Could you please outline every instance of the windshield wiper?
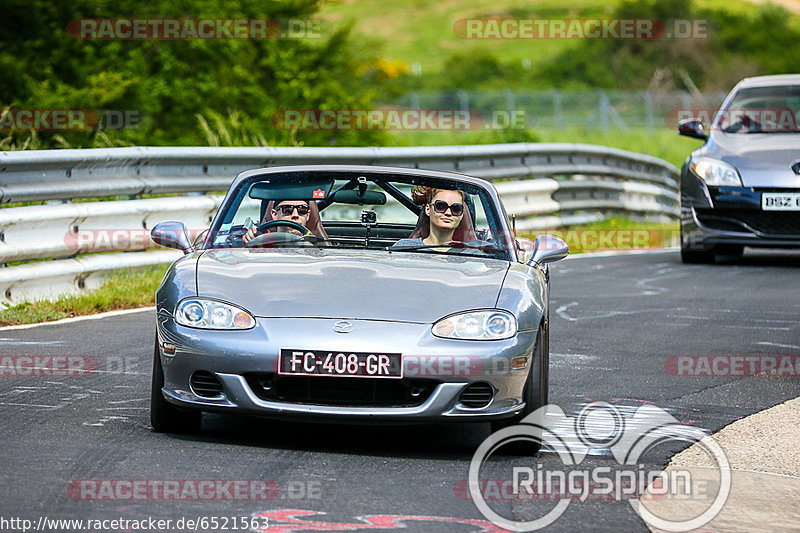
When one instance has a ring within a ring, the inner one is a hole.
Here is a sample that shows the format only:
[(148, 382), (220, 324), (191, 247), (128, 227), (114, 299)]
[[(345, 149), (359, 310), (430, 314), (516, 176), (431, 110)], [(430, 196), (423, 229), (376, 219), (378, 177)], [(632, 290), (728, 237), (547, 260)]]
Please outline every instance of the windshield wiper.
[(458, 241), (449, 241), (445, 243), (429, 245), (430, 244), (397, 246), (392, 246), (385, 248), (388, 252), (397, 251), (403, 251), (434, 250), (440, 248), (445, 248), (478, 250), (484, 252), (505, 252), (504, 249), (494, 247), (487, 243), (466, 242)]

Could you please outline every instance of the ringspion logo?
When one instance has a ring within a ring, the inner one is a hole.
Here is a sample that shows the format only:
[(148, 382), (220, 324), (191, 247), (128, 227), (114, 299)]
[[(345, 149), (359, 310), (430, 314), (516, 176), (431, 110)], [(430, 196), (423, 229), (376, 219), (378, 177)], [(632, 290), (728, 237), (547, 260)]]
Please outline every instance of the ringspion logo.
[[(514, 531), (534, 531), (551, 525), (564, 513), (571, 502), (602, 499), (628, 502), (649, 526), (666, 531), (687, 531), (702, 527), (718, 515), (727, 500), (731, 487), (730, 465), (723, 449), (700, 428), (680, 424), (672, 415), (653, 405), (640, 406), (632, 416), (624, 416), (620, 410), (607, 402), (594, 402), (584, 406), (575, 417), (568, 416), (556, 405), (545, 406), (525, 417), (519, 424), (502, 429), (490, 435), (477, 449), (470, 463), (468, 479), (469, 495), (483, 516), (499, 527)], [(707, 478), (700, 478), (689, 470), (665, 472), (642, 460), (644, 454), (655, 447), (672, 441), (691, 442), (710, 457), (720, 475), (710, 488)], [(506, 473), (500, 480), (511, 480), (508, 485), (500, 485), (501, 492), (495, 498), (485, 491), (499, 478), (482, 476), (482, 471), (490, 470), (487, 464), (491, 456), (505, 446), (520, 441), (539, 442), (555, 451), (561, 464), (552, 465), (530, 460), (505, 461), (491, 470)], [(514, 498), (556, 500), (556, 505), (547, 508), (542, 516), (527, 516), (525, 521), (515, 516), (504, 516), (490, 506), (488, 501)], [(667, 498), (690, 499), (702, 510), (687, 520), (677, 520), (670, 516), (660, 516), (641, 502)], [(591, 449), (604, 449), (617, 461), (615, 467), (582, 465)]]

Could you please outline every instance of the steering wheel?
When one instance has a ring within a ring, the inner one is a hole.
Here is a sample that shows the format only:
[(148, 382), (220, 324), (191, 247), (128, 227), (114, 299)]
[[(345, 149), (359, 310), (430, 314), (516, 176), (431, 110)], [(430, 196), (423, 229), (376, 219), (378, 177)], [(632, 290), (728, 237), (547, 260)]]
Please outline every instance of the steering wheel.
[[(310, 246), (317, 237), (306, 227), (296, 222), (288, 220), (272, 220), (257, 226), (257, 232), (261, 233), (246, 243), (245, 246), (250, 247), (279, 245), (281, 243), (296, 243), (303, 242)], [(299, 236), (295, 234), (283, 232), (269, 233), (263, 233), (269, 228), (284, 226), (302, 232)]]

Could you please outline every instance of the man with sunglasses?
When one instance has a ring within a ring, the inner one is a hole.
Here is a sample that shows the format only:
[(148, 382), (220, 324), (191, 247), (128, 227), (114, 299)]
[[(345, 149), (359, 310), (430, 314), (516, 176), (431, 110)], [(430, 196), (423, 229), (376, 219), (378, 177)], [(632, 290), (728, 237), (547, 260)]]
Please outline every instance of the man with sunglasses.
[[(308, 226), (309, 216), (309, 202), (302, 200), (274, 200), (271, 212), (272, 220), (286, 220), (294, 222), (304, 226)], [(300, 235), (300, 231), (286, 226), (277, 226), (274, 231), (284, 232), (288, 232)], [(247, 231), (243, 238), (244, 242), (247, 243), (256, 236), (256, 228), (252, 228)]]

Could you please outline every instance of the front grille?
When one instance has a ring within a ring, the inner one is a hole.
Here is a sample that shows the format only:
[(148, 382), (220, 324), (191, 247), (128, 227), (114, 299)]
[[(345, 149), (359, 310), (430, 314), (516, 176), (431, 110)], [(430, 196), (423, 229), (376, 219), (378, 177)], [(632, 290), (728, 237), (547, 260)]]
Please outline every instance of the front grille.
[(781, 235), (800, 236), (800, 212), (792, 212), (728, 209), (696, 209), (697, 220), (706, 227), (720, 231), (752, 232), (752, 230), (769, 235)]
[(479, 382), (470, 385), (463, 391), (459, 398), (460, 403), (468, 407), (479, 408), (487, 406), (491, 401), (494, 394), (494, 390), (490, 384), (483, 382)]
[(190, 379), (190, 385), (192, 390), (197, 396), (209, 398), (219, 396), (223, 394), (223, 387), (217, 378), (209, 372), (203, 371), (198, 371), (193, 373)]
[(280, 376), (270, 373), (255, 373), (244, 375), (253, 393), (263, 400), (318, 405), (370, 407), (411, 407), (421, 405), (429, 398), (439, 382), (431, 379), (405, 379), (340, 377), (318, 376)]

